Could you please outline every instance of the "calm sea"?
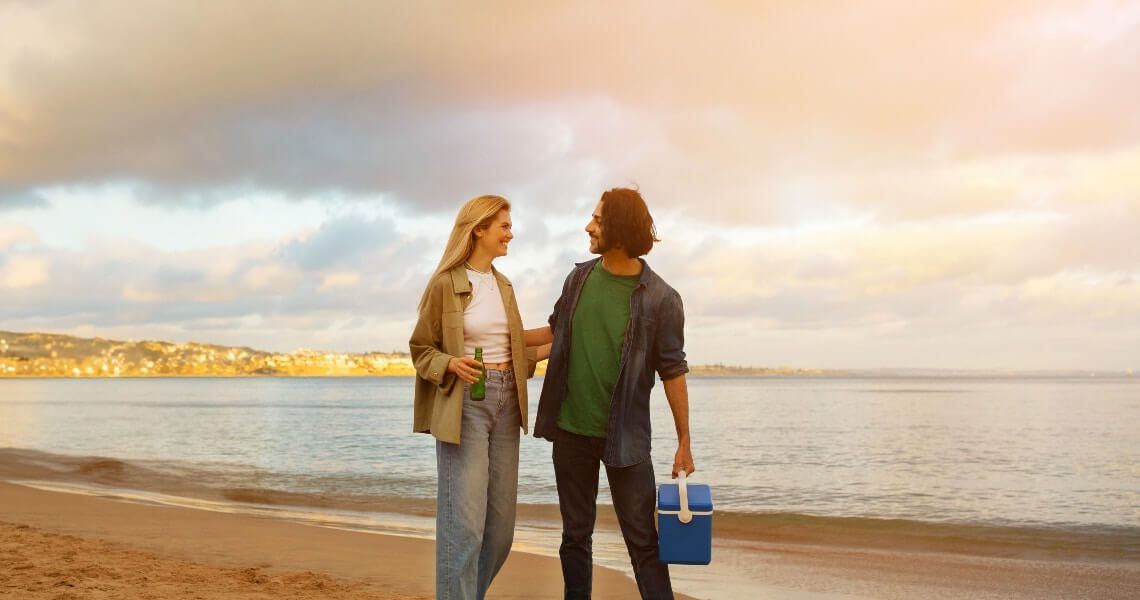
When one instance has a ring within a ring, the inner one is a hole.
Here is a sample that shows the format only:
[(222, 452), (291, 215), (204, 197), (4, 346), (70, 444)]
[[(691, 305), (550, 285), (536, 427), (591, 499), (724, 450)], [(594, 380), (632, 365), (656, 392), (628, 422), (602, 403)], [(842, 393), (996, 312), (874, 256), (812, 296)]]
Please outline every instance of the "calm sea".
[[(712, 484), (717, 511), (896, 518), (938, 522), (1044, 526), (1140, 526), (1140, 378), (1091, 379), (919, 378), (691, 378), (693, 449), (698, 470), (695, 481)], [(323, 497), (394, 496), (433, 499), (435, 487), (434, 441), (429, 436), (411, 433), (412, 381), (404, 378), (247, 378), (243, 379), (0, 380), (0, 448), (34, 449), (62, 455), (107, 457), (173, 476), (188, 476), (207, 486)], [(521, 447), (520, 502), (554, 505), (556, 496), (547, 442), (526, 436)], [(654, 462), (660, 480), (668, 477), (676, 440), (668, 406), (659, 385), (654, 392)], [(542, 382), (531, 381), (531, 422)], [(602, 502), (609, 502), (603, 476)]]

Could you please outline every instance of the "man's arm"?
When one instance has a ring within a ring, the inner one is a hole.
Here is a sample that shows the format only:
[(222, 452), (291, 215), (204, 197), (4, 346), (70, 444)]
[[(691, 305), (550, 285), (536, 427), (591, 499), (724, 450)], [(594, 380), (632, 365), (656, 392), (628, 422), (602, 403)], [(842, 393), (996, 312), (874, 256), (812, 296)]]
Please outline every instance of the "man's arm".
[(680, 470), (684, 469), (687, 475), (692, 474), (695, 470), (690, 444), (689, 415), (689, 407), (686, 378), (683, 374), (663, 382), (665, 393), (674, 419), (678, 440), (678, 446), (672, 471), (672, 477), (676, 478)]
[(689, 370), (684, 351), (684, 316), (683, 305), (679, 295), (674, 290), (663, 302), (659, 310), (657, 334), (654, 351), (654, 367), (661, 379), (674, 420), (678, 439), (678, 449), (676, 453), (672, 476), (676, 478), (680, 470), (684, 468), (686, 475), (695, 472), (690, 446), (689, 409), (686, 374)]

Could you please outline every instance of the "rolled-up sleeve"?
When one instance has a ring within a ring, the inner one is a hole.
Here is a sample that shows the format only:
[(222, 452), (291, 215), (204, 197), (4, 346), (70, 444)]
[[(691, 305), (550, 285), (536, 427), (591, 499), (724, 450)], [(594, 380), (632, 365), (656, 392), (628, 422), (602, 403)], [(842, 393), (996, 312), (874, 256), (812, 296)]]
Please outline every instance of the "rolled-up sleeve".
[(534, 378), (538, 362), (537, 356), (538, 348), (536, 347), (528, 347), (524, 352), (526, 357), (527, 365), (527, 378)]
[(654, 368), (662, 381), (669, 380), (689, 372), (684, 349), (684, 312), (681, 297), (674, 289), (662, 300), (657, 321), (658, 330), (656, 336), (653, 356)]

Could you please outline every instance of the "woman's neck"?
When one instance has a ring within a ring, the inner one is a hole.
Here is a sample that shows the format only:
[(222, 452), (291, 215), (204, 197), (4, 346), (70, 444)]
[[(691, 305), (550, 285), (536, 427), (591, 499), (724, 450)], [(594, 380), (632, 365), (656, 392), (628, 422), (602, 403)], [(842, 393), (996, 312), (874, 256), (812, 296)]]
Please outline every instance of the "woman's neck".
[(492, 265), (493, 257), (485, 253), (480, 251), (480, 249), (475, 249), (465, 262), (465, 265), (472, 269), (486, 274), (492, 270)]

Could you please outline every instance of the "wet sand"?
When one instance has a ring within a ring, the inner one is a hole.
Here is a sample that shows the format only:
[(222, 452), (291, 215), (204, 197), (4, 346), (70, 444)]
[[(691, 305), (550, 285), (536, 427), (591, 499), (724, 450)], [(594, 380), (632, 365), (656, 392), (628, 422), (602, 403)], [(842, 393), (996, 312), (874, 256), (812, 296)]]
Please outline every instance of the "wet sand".
[[(26, 450), (0, 449), (0, 597), (27, 598), (239, 597), (332, 598), (432, 598), (434, 546), (422, 530), (404, 537), (399, 530), (363, 530), (334, 517), (340, 511), (397, 512), (422, 521), (434, 514), (430, 501), (389, 498), (341, 498), (288, 494), (270, 490), (209, 489), (182, 477), (107, 458), (62, 456)], [(714, 518), (714, 562), (708, 567), (673, 566), (673, 576), (679, 588), (698, 598), (786, 598), (791, 600), (910, 598), (1133, 598), (1140, 587), (1140, 536), (1135, 528), (1054, 529), (958, 525), (879, 519), (719, 513)], [(561, 598), (561, 572), (555, 556), (558, 521), (557, 506), (522, 505), (519, 509), (520, 537), (525, 529), (546, 531), (546, 537), (520, 542), (492, 590), (492, 598)], [(615, 569), (595, 568), (595, 598), (636, 598), (634, 581)], [(622, 553), (611, 508), (599, 509), (597, 552), (605, 536)], [(201, 501), (172, 506), (155, 496), (118, 494), (112, 490), (142, 490)], [(61, 487), (45, 490), (9, 482), (30, 479)], [(305, 506), (304, 515), (290, 507)]]
[[(0, 529), (3, 533), (0, 566), (0, 597), (27, 598), (213, 598), (224, 597), (277, 598), (429, 598), (433, 596), (434, 548), (432, 541), (305, 525), (277, 519), (164, 506), (152, 506), (81, 495), (46, 491), (0, 482)], [(561, 570), (556, 559), (515, 552), (491, 588), (491, 597), (514, 599), (562, 598)], [(616, 571), (596, 567), (594, 577), (597, 598), (626, 598), (638, 596), (634, 582)]]

